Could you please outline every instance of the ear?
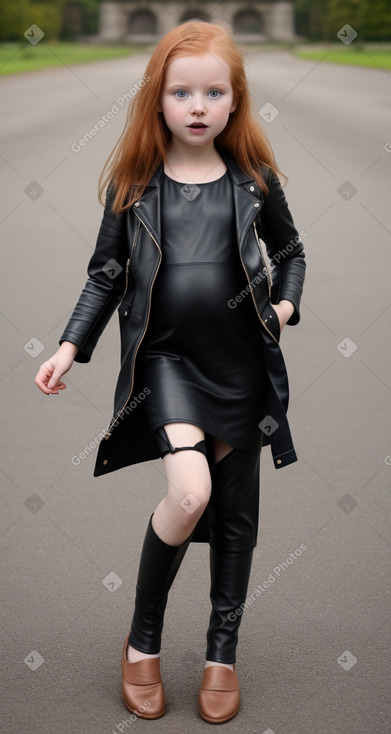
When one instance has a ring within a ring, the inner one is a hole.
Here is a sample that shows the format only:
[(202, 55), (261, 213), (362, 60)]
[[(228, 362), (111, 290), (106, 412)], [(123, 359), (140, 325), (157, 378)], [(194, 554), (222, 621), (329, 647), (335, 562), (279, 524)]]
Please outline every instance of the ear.
[(237, 105), (237, 101), (234, 97), (234, 99), (231, 106), (230, 110), (230, 114), (236, 110)]

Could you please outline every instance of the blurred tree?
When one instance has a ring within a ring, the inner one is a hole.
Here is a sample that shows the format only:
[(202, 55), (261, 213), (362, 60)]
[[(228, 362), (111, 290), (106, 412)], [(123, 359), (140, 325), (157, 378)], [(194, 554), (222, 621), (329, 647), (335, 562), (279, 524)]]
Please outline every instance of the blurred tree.
[(358, 34), (357, 41), (358, 44), (365, 41), (391, 41), (391, 5), (390, 0), (346, 0), (342, 3), (338, 0), (327, 0), (328, 11), (327, 32), (331, 37), (345, 24), (348, 23), (355, 29)]
[(350, 24), (358, 33), (357, 43), (368, 41), (391, 41), (391, 0), (295, 0), (296, 32), (310, 40), (319, 41), (335, 41), (338, 30), (346, 24)]
[(0, 41), (8, 40), (19, 41), (24, 40), (23, 33), (33, 24), (39, 26), (45, 34), (46, 39), (58, 37), (61, 29), (61, 0), (48, 0), (46, 2), (31, 0), (12, 0), (12, 4), (6, 1), (0, 3)]
[(75, 40), (81, 35), (97, 34), (98, 30), (100, 0), (65, 0), (35, 0), (0, 0), (0, 41), (18, 41), (23, 40), (23, 33), (33, 24), (38, 25), (45, 34), (45, 40), (56, 38), (63, 40)]
[(367, 0), (368, 13), (365, 19), (365, 40), (370, 40), (391, 41), (391, 5), (390, 0), (380, 0), (372, 4)]
[(295, 5), (295, 21), (297, 34), (311, 40), (323, 40), (324, 36), (324, 27), (327, 14), (327, 1), (325, 4), (324, 0), (296, 0)]
[(367, 0), (344, 0), (343, 3), (332, 0), (327, 0), (327, 13), (324, 24), (325, 37), (329, 39), (336, 39), (336, 32), (346, 24), (351, 25), (359, 33), (359, 20), (365, 12)]
[(85, 36), (98, 33), (99, 27), (99, 10), (100, 4), (99, 0), (67, 0), (63, 7), (61, 37), (62, 40), (76, 40), (81, 35)]

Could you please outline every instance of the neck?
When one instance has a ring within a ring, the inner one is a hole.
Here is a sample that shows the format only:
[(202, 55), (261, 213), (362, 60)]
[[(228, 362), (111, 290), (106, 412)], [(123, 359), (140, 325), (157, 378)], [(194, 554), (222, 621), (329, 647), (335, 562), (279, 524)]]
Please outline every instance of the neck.
[(184, 167), (192, 167), (200, 169), (211, 164), (211, 162), (219, 161), (220, 157), (212, 141), (206, 145), (202, 146), (190, 146), (175, 139), (172, 139), (166, 149), (166, 155), (169, 165), (175, 165)]

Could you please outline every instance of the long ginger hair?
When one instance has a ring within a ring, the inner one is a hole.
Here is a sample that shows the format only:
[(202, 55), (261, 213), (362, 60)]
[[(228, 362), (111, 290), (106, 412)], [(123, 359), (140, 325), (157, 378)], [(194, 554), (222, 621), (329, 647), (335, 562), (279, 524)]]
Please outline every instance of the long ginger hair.
[(209, 52), (219, 55), (227, 64), (230, 70), (230, 78), (236, 109), (231, 113), (226, 126), (215, 138), (215, 145), (227, 151), (245, 173), (253, 178), (264, 192), (268, 194), (268, 188), (260, 173), (260, 165), (264, 164), (288, 180), (278, 167), (270, 144), (265, 133), (256, 121), (248, 88), (242, 53), (234, 42), (231, 27), (221, 22), (209, 22), (196, 20), (180, 24), (164, 36), (157, 45), (146, 68), (144, 85), (141, 85), (128, 108), (124, 130), (106, 162), (99, 179), (98, 188), (98, 200), (103, 204), (103, 193), (107, 183), (112, 181), (115, 193), (111, 208), (116, 215), (130, 208), (135, 201), (140, 198), (152, 176), (162, 160), (166, 161), (166, 149), (172, 136), (165, 122), (163, 114), (158, 108), (165, 81), (165, 73), (169, 64), (178, 57), (203, 54)]

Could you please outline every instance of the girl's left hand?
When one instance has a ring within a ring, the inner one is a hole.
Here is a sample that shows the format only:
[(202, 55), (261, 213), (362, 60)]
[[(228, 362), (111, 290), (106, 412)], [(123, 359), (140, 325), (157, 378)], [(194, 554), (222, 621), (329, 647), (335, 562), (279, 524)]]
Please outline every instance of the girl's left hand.
[(282, 300), (277, 304), (272, 304), (274, 310), (276, 311), (280, 326), (280, 332), (282, 330), (293, 313), (294, 311), (294, 305), (288, 300)]

